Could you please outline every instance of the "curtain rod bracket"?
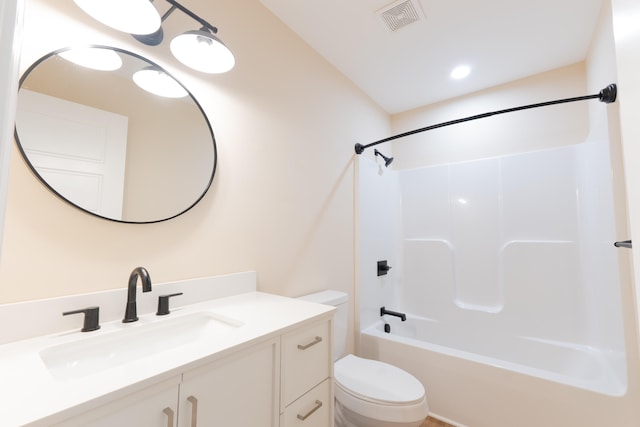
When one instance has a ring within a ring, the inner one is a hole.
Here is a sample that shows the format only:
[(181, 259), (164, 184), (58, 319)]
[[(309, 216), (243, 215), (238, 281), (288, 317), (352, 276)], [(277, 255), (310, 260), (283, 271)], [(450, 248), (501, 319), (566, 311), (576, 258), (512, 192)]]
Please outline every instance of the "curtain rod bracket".
[(615, 102), (617, 97), (617, 88), (616, 84), (610, 84), (596, 95), (590, 95), (579, 97), (569, 98), (518, 107), (485, 113), (464, 118), (441, 123), (410, 131), (373, 142), (365, 145), (358, 143), (355, 144), (355, 151), (359, 156), (366, 148), (396, 139), (421, 132), (477, 119), (488, 117), (499, 114), (518, 111), (527, 109), (558, 104), (585, 100), (597, 98), (602, 102), (609, 104)]
[(617, 88), (616, 84), (610, 84), (605, 88), (600, 91), (599, 96), (599, 100), (602, 102), (608, 103), (612, 103), (616, 101), (617, 95)]

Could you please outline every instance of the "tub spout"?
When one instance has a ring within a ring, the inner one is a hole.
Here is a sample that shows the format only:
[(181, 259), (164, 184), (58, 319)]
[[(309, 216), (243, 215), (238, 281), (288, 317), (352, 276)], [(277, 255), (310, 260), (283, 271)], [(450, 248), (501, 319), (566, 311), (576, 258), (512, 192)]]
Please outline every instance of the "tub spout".
[(388, 310), (387, 310), (384, 306), (380, 308), (380, 316), (388, 315), (395, 316), (401, 318), (402, 321), (406, 321), (406, 314), (394, 311)]

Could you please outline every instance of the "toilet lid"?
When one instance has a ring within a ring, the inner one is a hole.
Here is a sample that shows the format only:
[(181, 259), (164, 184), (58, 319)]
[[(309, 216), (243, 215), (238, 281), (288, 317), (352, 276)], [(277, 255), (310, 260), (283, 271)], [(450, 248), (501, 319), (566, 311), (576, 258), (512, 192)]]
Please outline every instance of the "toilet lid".
[(423, 386), (414, 376), (399, 368), (383, 362), (362, 358), (352, 355), (348, 355), (335, 363), (334, 368), (335, 381), (346, 391), (358, 395), (367, 400), (389, 404), (407, 404), (419, 402), (424, 399), (425, 391)]

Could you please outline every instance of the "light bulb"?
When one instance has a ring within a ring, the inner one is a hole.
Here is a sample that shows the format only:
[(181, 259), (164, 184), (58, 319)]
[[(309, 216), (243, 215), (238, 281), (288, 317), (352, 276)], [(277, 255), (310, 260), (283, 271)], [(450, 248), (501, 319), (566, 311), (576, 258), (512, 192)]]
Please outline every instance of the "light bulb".
[(170, 76), (164, 72), (152, 67), (147, 67), (134, 73), (133, 78), (134, 82), (143, 89), (153, 94), (164, 97), (171, 98), (179, 98), (187, 96), (188, 92), (175, 80)]
[(235, 58), (229, 49), (215, 36), (205, 31), (189, 31), (174, 38), (171, 42), (170, 47), (171, 51), (176, 58), (185, 65), (195, 70), (207, 73), (223, 73), (232, 69), (235, 64)]
[(71, 62), (84, 67), (97, 70), (106, 71), (113, 71), (119, 69), (122, 65), (122, 59), (115, 51), (108, 49), (85, 47), (80, 48), (74, 48), (58, 53), (59, 56)]
[(73, 0), (82, 10), (95, 19), (104, 24), (117, 30), (132, 34), (150, 34), (158, 30), (161, 24), (161, 19), (159, 13), (149, 0)]

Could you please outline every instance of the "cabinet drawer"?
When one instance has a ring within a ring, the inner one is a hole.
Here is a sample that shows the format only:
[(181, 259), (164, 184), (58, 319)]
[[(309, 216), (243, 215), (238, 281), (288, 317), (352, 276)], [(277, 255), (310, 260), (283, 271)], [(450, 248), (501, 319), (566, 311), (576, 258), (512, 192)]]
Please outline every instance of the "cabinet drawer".
[(325, 381), (305, 394), (286, 408), (285, 412), (281, 417), (280, 427), (325, 427), (333, 425), (332, 420), (332, 409), (331, 379), (326, 379)]
[(282, 360), (281, 364), (282, 384), (282, 409), (315, 386), (330, 377), (332, 359), (331, 354), (331, 324), (328, 320), (288, 333), (282, 337)]

